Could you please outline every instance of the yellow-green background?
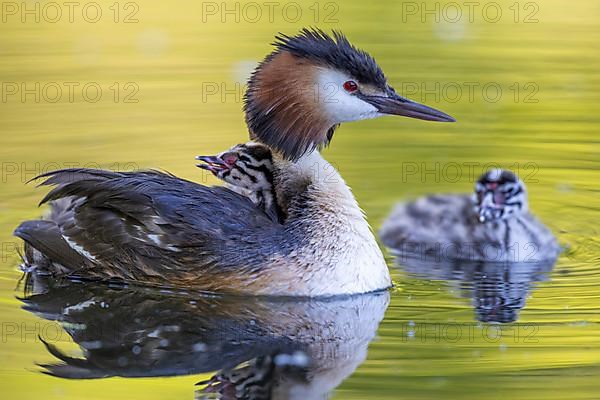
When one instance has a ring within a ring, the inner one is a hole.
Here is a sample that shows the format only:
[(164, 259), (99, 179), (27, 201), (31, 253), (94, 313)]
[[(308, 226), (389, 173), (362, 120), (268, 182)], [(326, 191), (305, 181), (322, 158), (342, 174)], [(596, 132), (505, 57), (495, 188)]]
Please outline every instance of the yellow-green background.
[[(464, 13), (459, 22), (435, 21), (434, 15), (403, 15), (402, 1), (298, 1), (303, 16), (295, 23), (284, 17), (278, 2), (271, 22), (261, 1), (262, 16), (257, 23), (230, 15), (202, 15), (207, 2), (180, 1), (137, 1), (136, 23), (113, 22), (112, 1), (98, 1), (104, 15), (98, 23), (87, 23), (80, 14), (85, 1), (75, 8), (74, 23), (69, 22), (65, 5), (59, 23), (6, 14), (0, 26), (0, 81), (28, 85), (71, 82), (97, 82), (104, 91), (98, 103), (85, 102), (77, 89), (73, 103), (64, 95), (56, 104), (12, 95), (0, 103), (0, 159), (3, 168), (0, 195), (0, 239), (3, 245), (0, 269), (0, 321), (34, 327), (41, 320), (21, 310), (15, 289), (20, 274), (11, 231), (21, 220), (40, 215), (36, 205), (43, 192), (23, 182), (46, 169), (71, 166), (99, 166), (112, 169), (158, 167), (199, 182), (216, 183), (194, 167), (193, 155), (214, 153), (246, 139), (239, 95), (203, 97), (203, 89), (215, 83), (231, 91), (247, 74), (250, 67), (270, 50), (269, 44), (278, 31), (292, 34), (305, 25), (342, 30), (357, 45), (373, 53), (398, 91), (409, 81), (427, 85), (458, 83), (464, 90), (459, 102), (420, 93), (412, 97), (456, 116), (457, 124), (436, 124), (393, 118), (349, 124), (340, 128), (325, 156), (338, 167), (366, 212), (376, 230), (395, 201), (429, 192), (470, 191), (472, 183), (464, 168), (458, 183), (447, 180), (442, 168), (450, 163), (477, 163), (477, 174), (489, 161), (509, 165), (536, 165), (535, 181), (528, 182), (532, 207), (569, 248), (546, 282), (537, 285), (521, 314), (520, 323), (539, 323), (538, 344), (470, 342), (446, 343), (405, 341), (400, 328), (407, 321), (472, 323), (472, 306), (447, 282), (417, 280), (394, 268), (394, 277), (398, 286), (367, 361), (338, 388), (335, 398), (460, 398), (595, 399), (600, 397), (600, 285), (598, 239), (600, 208), (600, 148), (598, 136), (600, 100), (600, 3), (594, 0), (518, 2), (519, 22), (514, 21), (514, 1), (498, 1), (504, 17), (495, 24), (481, 14), (485, 2), (478, 3), (470, 23), (464, 2), (458, 2)], [(163, 379), (112, 379), (78, 382), (61, 380), (38, 374), (33, 363), (50, 360), (42, 345), (31, 335), (3, 337), (0, 346), (0, 380), (4, 398), (117, 398), (138, 399), (191, 398), (197, 376)], [(479, 85), (471, 102), (463, 82), (498, 83), (504, 91), (498, 102), (485, 101)], [(439, 164), (438, 175), (401, 177), (409, 162), (421, 171)], [(138, 85), (137, 103), (123, 103), (123, 86), (130, 81)], [(445, 10), (446, 1), (410, 2), (420, 8)], [(537, 85), (536, 103), (524, 102), (528, 82)], [(109, 88), (116, 82), (121, 86), (121, 101), (115, 102)], [(119, 1), (120, 19), (136, 8)], [(516, 83), (522, 88), (517, 102), (510, 86)], [(522, 21), (537, 8), (535, 23)], [(35, 1), (15, 4), (33, 9)], [(333, 10), (335, 22), (324, 19)], [(235, 2), (227, 2), (227, 8), (235, 10)]]

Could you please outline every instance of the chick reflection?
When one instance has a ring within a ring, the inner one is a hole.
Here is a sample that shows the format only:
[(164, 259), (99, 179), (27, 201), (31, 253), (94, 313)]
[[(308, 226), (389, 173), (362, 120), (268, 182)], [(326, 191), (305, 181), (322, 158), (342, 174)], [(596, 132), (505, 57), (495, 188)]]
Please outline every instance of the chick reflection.
[(492, 322), (505, 323), (514, 322), (518, 319), (520, 310), (524, 308), (527, 297), (532, 289), (535, 282), (543, 281), (548, 279), (547, 273), (553, 269), (554, 262), (491, 263), (470, 261), (446, 260), (422, 258), (397, 255), (396, 264), (405, 271), (420, 279), (448, 281), (452, 284), (458, 284), (462, 297), (471, 298), (475, 311), (477, 320), (484, 322)]
[(295, 300), (201, 296), (138, 288), (115, 288), (88, 283), (54, 282), (37, 277), (29, 277), (23, 308), (45, 319), (59, 321), (65, 330), (80, 347), (83, 353), (82, 359), (68, 356), (51, 343), (46, 344), (48, 351), (62, 362), (41, 365), (45, 373), (62, 378), (83, 379), (117, 376), (126, 377), (151, 377), (195, 374), (218, 371), (213, 377), (198, 387), (197, 398), (214, 398), (216, 392), (224, 399), (312, 399), (323, 398), (353, 372), (366, 357), (368, 344), (374, 336), (389, 302), (388, 292), (325, 300)]

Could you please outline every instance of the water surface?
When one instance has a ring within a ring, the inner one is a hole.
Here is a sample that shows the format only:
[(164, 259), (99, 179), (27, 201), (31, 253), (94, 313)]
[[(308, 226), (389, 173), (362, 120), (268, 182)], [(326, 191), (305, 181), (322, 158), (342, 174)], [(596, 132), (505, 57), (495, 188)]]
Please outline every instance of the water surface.
[[(441, 265), (425, 268), (388, 258), (395, 284), (380, 322), (372, 309), (372, 337), (366, 334), (336, 379), (331, 397), (340, 399), (389, 398), (425, 399), (454, 398), (598, 399), (600, 366), (600, 239), (597, 221), (600, 215), (600, 146), (598, 140), (600, 97), (599, 4), (591, 0), (568, 2), (553, 0), (536, 3), (516, 3), (520, 11), (515, 23), (514, 2), (499, 1), (503, 17), (498, 21), (477, 11), (471, 22), (466, 14), (456, 22), (444, 13), (446, 2), (441, 2), (439, 22), (419, 7), (435, 10), (435, 2), (380, 2), (298, 3), (303, 12), (299, 20), (276, 12), (270, 21), (265, 8), (258, 22), (240, 14), (239, 21), (207, 9), (207, 2), (136, 2), (137, 8), (121, 4), (117, 23), (110, 2), (99, 1), (104, 17), (92, 24), (76, 13), (71, 24), (65, 15), (57, 22), (7, 15), (0, 28), (0, 69), (3, 93), (0, 115), (2, 178), (0, 197), (1, 264), (0, 269), (1, 375), (4, 393), (23, 398), (116, 398), (141, 399), (190, 398), (198, 388), (193, 385), (213, 375), (202, 368), (190, 369), (175, 377), (113, 377), (96, 380), (65, 380), (44, 375), (36, 365), (56, 362), (37, 335), (70, 356), (81, 357), (81, 344), (71, 338), (73, 320), (23, 308), (17, 242), (10, 234), (19, 221), (41, 215), (36, 206), (44, 191), (23, 183), (40, 172), (68, 166), (89, 166), (122, 170), (157, 167), (205, 184), (217, 183), (194, 167), (194, 155), (215, 153), (247, 138), (241, 110), (242, 84), (250, 69), (268, 50), (275, 32), (295, 33), (302, 26), (312, 25), (343, 30), (353, 42), (373, 53), (398, 91), (457, 117), (457, 124), (435, 124), (392, 117), (341, 126), (325, 156), (340, 170), (376, 230), (396, 201), (434, 192), (470, 192), (475, 177), (492, 164), (510, 168), (521, 175), (528, 187), (532, 210), (554, 231), (566, 250), (555, 265), (507, 270), (459, 265)], [(198, 295), (132, 291), (128, 295), (164, 304), (156, 309), (178, 310), (190, 301), (202, 301)], [(81, 291), (117, 301), (113, 307), (128, 307), (113, 292), (83, 285)], [(52, 307), (68, 308), (72, 291), (59, 294)], [(22, 84), (35, 92), (24, 95)], [(140, 328), (132, 319), (130, 329)], [(325, 353), (322, 360), (336, 359)], [(67, 88), (75, 87), (72, 99)], [(321, 12), (315, 17), (314, 3)]]

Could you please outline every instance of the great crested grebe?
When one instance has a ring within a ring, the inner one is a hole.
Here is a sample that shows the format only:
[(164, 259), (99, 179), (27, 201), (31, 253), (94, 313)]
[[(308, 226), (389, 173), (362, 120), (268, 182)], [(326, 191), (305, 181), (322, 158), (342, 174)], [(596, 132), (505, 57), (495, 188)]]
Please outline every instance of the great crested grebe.
[(411, 202), (399, 204), (384, 223), (380, 231), (380, 237), (385, 245), (400, 253), (415, 253), (425, 255), (437, 254), (439, 258), (475, 260), (494, 262), (537, 262), (556, 259), (560, 252), (560, 247), (552, 232), (533, 216), (528, 210), (528, 201), (525, 185), (515, 174), (508, 170), (493, 169), (483, 174), (478, 180), (475, 187), (475, 195), (435, 195), (423, 197)]
[[(331, 140), (335, 127), (342, 122), (372, 118), (385, 115), (398, 115), (427, 120), (449, 122), (454, 120), (444, 113), (401, 97), (388, 85), (383, 73), (372, 57), (352, 46), (342, 34), (336, 32), (332, 38), (321, 31), (305, 29), (295, 37), (278, 36), (273, 52), (256, 68), (249, 82), (245, 100), (245, 112), (251, 138), (261, 141), (282, 157), (282, 166), (287, 172), (278, 183), (289, 196), (289, 204), (283, 204), (288, 213), (285, 225), (276, 223), (244, 196), (222, 187), (207, 187), (160, 172), (117, 172), (83, 169), (69, 169), (42, 174), (39, 178), (47, 178), (42, 184), (55, 186), (40, 203), (56, 201), (50, 219), (23, 222), (14, 232), (32, 247), (26, 269), (40, 267), (51, 273), (103, 279), (111, 278), (195, 287), (199, 289), (273, 295), (322, 296), (370, 292), (390, 287), (391, 280), (382, 254), (358, 204), (340, 175), (324, 160), (317, 150)], [(317, 173), (322, 167), (328, 174)]]
[(224, 181), (229, 189), (247, 197), (262, 210), (275, 222), (283, 222), (285, 218), (284, 212), (280, 207), (274, 185), (274, 180), (277, 173), (274, 165), (273, 154), (267, 146), (260, 143), (250, 141), (244, 144), (238, 144), (227, 150), (214, 156), (197, 156), (196, 160), (204, 161), (196, 166), (209, 171), (216, 177)]

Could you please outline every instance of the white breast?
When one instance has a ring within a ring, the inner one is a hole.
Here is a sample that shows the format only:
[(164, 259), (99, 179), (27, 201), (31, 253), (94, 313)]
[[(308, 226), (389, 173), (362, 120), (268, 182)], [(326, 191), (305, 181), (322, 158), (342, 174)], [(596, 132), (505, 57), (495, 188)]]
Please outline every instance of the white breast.
[(305, 245), (298, 249), (296, 260), (304, 268), (302, 287), (311, 296), (363, 293), (388, 288), (391, 284), (389, 271), (381, 251), (367, 222), (353, 195), (338, 172), (316, 152), (300, 159), (296, 165), (302, 171), (308, 172), (312, 178), (306, 194), (310, 198), (298, 219), (292, 223), (307, 232), (309, 237)]

